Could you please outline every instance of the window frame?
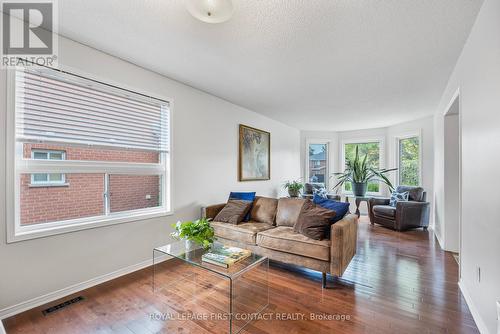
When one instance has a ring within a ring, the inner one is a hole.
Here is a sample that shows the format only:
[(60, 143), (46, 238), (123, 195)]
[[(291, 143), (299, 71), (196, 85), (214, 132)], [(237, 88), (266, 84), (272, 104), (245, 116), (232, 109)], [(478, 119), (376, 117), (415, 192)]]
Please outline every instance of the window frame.
[[(346, 157), (345, 150), (345, 145), (350, 144), (376, 143), (380, 144), (379, 145), (379, 168), (385, 168), (385, 150), (386, 152), (385, 143), (385, 137), (367, 137), (365, 138), (357, 138), (343, 139), (341, 142), (341, 157), (340, 164), (341, 162), (340, 168), (343, 172), (345, 168), (345, 161)], [(366, 194), (370, 196), (379, 196), (383, 195), (382, 186), (380, 186), (378, 192), (367, 192)], [(345, 183), (341, 190), (343, 195), (348, 195), (352, 196), (354, 192), (345, 190)]]
[[(135, 93), (153, 97), (158, 100), (165, 101), (169, 106), (169, 125), (168, 129), (169, 151), (164, 153), (160, 153), (160, 163), (156, 164), (142, 163), (97, 161), (61, 160), (33, 160), (24, 158), (22, 152), (22, 144), (16, 143), (16, 132), (15, 85), (16, 69), (7, 69), (7, 97), (6, 142), (6, 217), (7, 243), (16, 242), (112, 225), (145, 220), (173, 215), (172, 183), (173, 127), (174, 101), (170, 98), (159, 96), (159, 94), (145, 92), (144, 90), (118, 83), (70, 68), (61, 66), (60, 72), (93, 81), (98, 85), (105, 85), (116, 92), (116, 89), (122, 90), (126, 94)], [(104, 215), (22, 226), (20, 224), (20, 179), (22, 174), (32, 174), (35, 173), (60, 173), (64, 174), (81, 173), (115, 174), (130, 175), (162, 175), (161, 191), (162, 206), (157, 207), (126, 211)]]
[(310, 161), (309, 158), (309, 145), (326, 145), (327, 150), (325, 159), (326, 159), (325, 183), (325, 188), (329, 191), (330, 179), (330, 152), (331, 146), (329, 140), (321, 139), (306, 139), (305, 156), (305, 174), (304, 183), (310, 183), (309, 166)]
[(397, 135), (394, 138), (395, 142), (394, 143), (395, 147), (394, 151), (395, 155), (395, 163), (398, 169), (395, 175), (395, 186), (400, 185), (400, 141), (406, 139), (417, 137), (419, 144), (419, 176), (418, 174), (419, 180), (419, 185), (417, 186), (422, 186), (423, 182), (422, 175), (423, 152), (422, 143), (422, 131), (414, 131), (412, 132), (408, 132)]
[[(61, 150), (40, 149), (36, 148), (31, 150), (31, 160), (47, 160), (62, 161), (66, 160), (66, 152)], [(47, 181), (35, 181), (35, 174), (31, 174), (31, 178), (30, 185), (32, 187), (48, 187), (67, 186), (65, 174), (63, 173), (55, 173), (57, 174), (61, 174), (61, 181), (50, 181), (50, 173), (35, 173), (38, 174), (47, 174)], [(47, 153), (47, 159), (35, 159), (35, 153)], [(50, 155), (53, 153), (60, 153), (62, 157), (62, 160), (50, 159)]]

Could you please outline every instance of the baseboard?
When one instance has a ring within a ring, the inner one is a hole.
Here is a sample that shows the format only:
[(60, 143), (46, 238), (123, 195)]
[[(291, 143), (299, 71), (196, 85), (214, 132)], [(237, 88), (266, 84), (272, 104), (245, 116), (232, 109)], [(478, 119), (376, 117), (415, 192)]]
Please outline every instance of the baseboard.
[(430, 228), (433, 232), (433, 233), (437, 240), (442, 250), (446, 250), (445, 247), (444, 241), (442, 239), (438, 234), (435, 229), (430, 227), (429, 230)]
[[(78, 292), (114, 279), (148, 267), (153, 264), (152, 259), (151, 259), (112, 272), (65, 288), (40, 296), (0, 310), (0, 320), (10, 317), (28, 310)], [(169, 257), (164, 256), (155, 258), (155, 262), (158, 263), (169, 259)], [(2, 328), (0, 325), (0, 334), (2, 334)]]
[(458, 284), (471, 313), (476, 324), (481, 334), (490, 334), (486, 325), (484, 321), (478, 311), (475, 305), (472, 301), (472, 299), (465, 285), (462, 281), (461, 282), (460, 280)]

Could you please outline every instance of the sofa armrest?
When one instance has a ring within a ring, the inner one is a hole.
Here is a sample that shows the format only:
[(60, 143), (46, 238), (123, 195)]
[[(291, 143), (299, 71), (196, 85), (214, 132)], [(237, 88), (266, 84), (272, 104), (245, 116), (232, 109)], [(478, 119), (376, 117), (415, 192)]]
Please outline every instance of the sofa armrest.
[(426, 202), (408, 201), (402, 201), (397, 203), (396, 208), (396, 224), (395, 228), (398, 230), (402, 230), (407, 228), (416, 227), (427, 227), (429, 223), (430, 203)]
[(331, 226), (331, 228), (330, 273), (336, 276), (341, 276), (348, 266), (351, 260), (356, 253), (357, 241), (358, 217), (354, 214), (348, 214), (341, 220)]
[(205, 207), (202, 207), (202, 212), (201, 214), (202, 218), (213, 219), (214, 219), (221, 210), (225, 207), (226, 203), (221, 203), (223, 204), (218, 204)]
[(388, 198), (370, 198), (368, 201), (367, 205), (368, 207), (368, 211), (370, 222), (373, 224), (375, 220), (374, 218), (373, 207), (377, 205), (389, 205), (390, 201), (390, 199)]

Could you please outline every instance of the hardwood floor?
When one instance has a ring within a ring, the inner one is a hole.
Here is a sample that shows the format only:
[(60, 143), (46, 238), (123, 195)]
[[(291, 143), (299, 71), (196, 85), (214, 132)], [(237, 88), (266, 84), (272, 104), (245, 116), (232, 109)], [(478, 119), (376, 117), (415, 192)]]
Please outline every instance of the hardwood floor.
[[(269, 271), (270, 304), (263, 312), (267, 317), (252, 321), (242, 332), (247, 334), (288, 333), (479, 333), (458, 286), (458, 266), (451, 253), (443, 252), (430, 232), (419, 230), (400, 233), (369, 224), (366, 217), (362, 217), (359, 230), (358, 251), (342, 279), (333, 282), (333, 289), (321, 289), (321, 274), (271, 263)], [(151, 283), (152, 269), (148, 268), (83, 291), (68, 297), (83, 296), (84, 300), (46, 316), (42, 315), (42, 310), (62, 302), (58, 301), (34, 309), (4, 320), (7, 333), (225, 333), (228, 323), (224, 320), (197, 318), (200, 314), (208, 315), (225, 312), (227, 306), (228, 284), (218, 278), (177, 261), (168, 261), (160, 268), (157, 283), (163, 284), (161, 289), (153, 294)], [(311, 317), (330, 315), (333, 319), (311, 319)], [(248, 288), (245, 293), (258, 295)]]

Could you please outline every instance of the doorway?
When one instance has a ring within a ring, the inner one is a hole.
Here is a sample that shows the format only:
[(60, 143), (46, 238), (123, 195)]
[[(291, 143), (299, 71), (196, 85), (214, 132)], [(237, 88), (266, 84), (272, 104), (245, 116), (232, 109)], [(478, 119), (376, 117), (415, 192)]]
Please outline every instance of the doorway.
[(444, 209), (445, 227), (444, 232), (445, 246), (445, 250), (450, 251), (457, 254), (457, 262), (460, 262), (461, 230), (461, 129), (460, 100), (460, 94), (457, 93), (451, 103), (444, 116)]

